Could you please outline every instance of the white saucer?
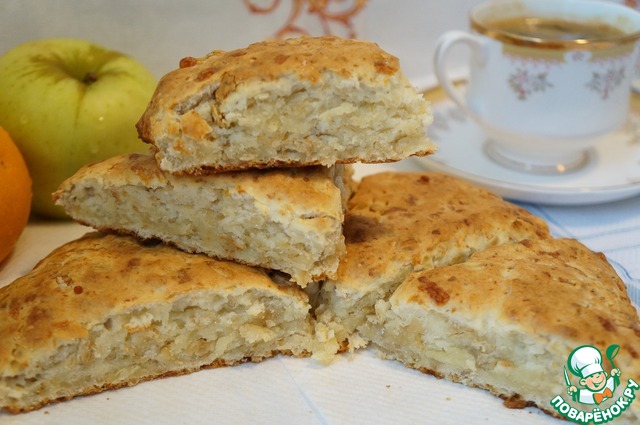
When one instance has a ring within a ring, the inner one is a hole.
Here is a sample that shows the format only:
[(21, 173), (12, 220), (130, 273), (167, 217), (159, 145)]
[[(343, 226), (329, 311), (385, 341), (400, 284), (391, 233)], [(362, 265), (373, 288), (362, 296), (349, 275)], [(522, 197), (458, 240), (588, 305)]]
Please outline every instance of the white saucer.
[(538, 175), (515, 171), (500, 165), (489, 158), (484, 151), (486, 137), (475, 123), (447, 97), (438, 86), (425, 90), (425, 95), (432, 103), (434, 122), (428, 129), (430, 137), (439, 147), (435, 154), (415, 160), (428, 170), (446, 173), (464, 179), (511, 200), (551, 205), (582, 205), (603, 203), (627, 198), (640, 194), (640, 94), (633, 95), (631, 112), (624, 128), (602, 139), (589, 153), (588, 163), (580, 170), (562, 175)]

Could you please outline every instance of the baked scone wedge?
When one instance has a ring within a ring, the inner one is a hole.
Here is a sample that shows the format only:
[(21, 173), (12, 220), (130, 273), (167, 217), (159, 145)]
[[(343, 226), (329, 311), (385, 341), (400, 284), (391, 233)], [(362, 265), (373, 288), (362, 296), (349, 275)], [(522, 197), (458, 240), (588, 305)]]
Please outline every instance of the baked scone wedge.
[(0, 289), (0, 407), (12, 413), (30, 411), (51, 402), (125, 386), (156, 378), (193, 372), (206, 367), (230, 366), (248, 361), (256, 362), (280, 353), (298, 356), (308, 356), (313, 329), (307, 296), (300, 287), (275, 282), (265, 270), (195, 254), (189, 254), (160, 243), (145, 244), (132, 237), (93, 233), (56, 249), (36, 266), (33, 271)]
[[(569, 416), (558, 396), (577, 411), (600, 410), (601, 414), (621, 397), (630, 379), (640, 383), (640, 319), (629, 299), (624, 284), (602, 254), (594, 253), (577, 241), (570, 239), (546, 239), (490, 248), (476, 253), (463, 263), (411, 274), (386, 302), (379, 302), (377, 306), (379, 325), (368, 334), (376, 350), (385, 358), (398, 360), (415, 369), (470, 386), (484, 388), (505, 399), (505, 405), (518, 408), (533, 405), (555, 416)], [(574, 402), (566, 391), (572, 385), (579, 389), (585, 384), (579, 382), (599, 367), (611, 377), (612, 366), (607, 357), (607, 347), (618, 345), (619, 349), (614, 359), (615, 367), (620, 370), (620, 382), (609, 399), (598, 405)], [(640, 424), (640, 403), (636, 400), (616, 414), (617, 407), (606, 414), (613, 423)], [(594, 356), (579, 369), (584, 376), (574, 376), (571, 367), (573, 350), (589, 345), (600, 351), (600, 361)]]
[(160, 170), (151, 154), (125, 154), (85, 167), (63, 183), (54, 195), (56, 202), (76, 221), (103, 231), (134, 234), (142, 238), (158, 238), (188, 252), (199, 252), (215, 257), (280, 271), (291, 275), (292, 280), (303, 286), (312, 281), (334, 275), (345, 249), (342, 229), (345, 205), (349, 190), (344, 183), (344, 166), (253, 170), (198, 176), (177, 176)]
[(463, 261), (472, 253), (487, 247), (511, 243), (525, 239), (549, 237), (548, 228), (544, 221), (493, 194), (455, 178), (437, 173), (408, 173), (386, 172), (364, 177), (349, 202), (344, 227), (347, 251), (339, 266), (336, 278), (323, 281), (313, 299), (317, 320), (317, 338), (324, 344), (333, 344), (335, 350), (352, 349), (367, 345), (358, 330), (373, 314), (376, 301), (386, 299), (411, 272)]
[(374, 43), (335, 37), (303, 37), (295, 39), (263, 41), (235, 51), (214, 51), (202, 58), (183, 58), (179, 68), (162, 77), (147, 109), (137, 124), (138, 134), (143, 141), (153, 144), (157, 150), (156, 157), (162, 169), (176, 174), (287, 166), (328, 165), (339, 163), (396, 161), (412, 155), (425, 155), (434, 151), (435, 145), (428, 140), (425, 129), (432, 119), (429, 103), (411, 85), (402, 72), (397, 58), (385, 52)]

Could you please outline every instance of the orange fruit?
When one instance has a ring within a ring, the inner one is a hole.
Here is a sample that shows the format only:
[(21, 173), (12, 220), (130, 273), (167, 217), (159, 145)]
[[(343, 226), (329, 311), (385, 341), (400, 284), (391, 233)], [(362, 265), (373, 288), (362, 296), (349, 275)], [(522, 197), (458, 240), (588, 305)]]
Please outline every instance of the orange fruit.
[(20, 152), (7, 132), (0, 126), (0, 263), (4, 260), (12, 250), (28, 221), (30, 211), (32, 194), (32, 184), (30, 175), (25, 162)]

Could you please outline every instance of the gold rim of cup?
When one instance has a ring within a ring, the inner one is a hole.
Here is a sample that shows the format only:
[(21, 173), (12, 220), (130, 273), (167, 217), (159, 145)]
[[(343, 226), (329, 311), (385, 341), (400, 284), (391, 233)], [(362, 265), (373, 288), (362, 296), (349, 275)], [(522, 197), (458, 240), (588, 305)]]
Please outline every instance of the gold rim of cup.
[[(491, 28), (491, 24), (486, 24), (479, 21), (472, 13), (469, 18), (471, 28), (478, 33), (501, 42), (520, 46), (564, 50), (583, 50), (606, 49), (617, 47), (626, 44), (635, 42), (640, 39), (640, 31), (633, 32), (620, 36), (596, 40), (588, 39), (575, 39), (571, 40), (557, 39), (545, 39), (517, 34), (502, 30)], [(532, 18), (537, 18), (533, 15)]]

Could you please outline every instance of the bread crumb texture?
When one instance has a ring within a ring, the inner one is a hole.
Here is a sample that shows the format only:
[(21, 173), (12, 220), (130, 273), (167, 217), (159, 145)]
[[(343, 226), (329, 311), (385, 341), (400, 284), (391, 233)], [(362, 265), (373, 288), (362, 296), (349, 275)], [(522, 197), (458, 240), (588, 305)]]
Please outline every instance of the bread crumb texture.
[(413, 88), (400, 69), (398, 59), (382, 50), (375, 43), (332, 37), (303, 37), (281, 41), (265, 41), (234, 51), (214, 51), (205, 57), (182, 59), (180, 68), (169, 73), (161, 79), (149, 106), (137, 125), (141, 139), (156, 146), (156, 156), (162, 169), (175, 173), (199, 174), (204, 172), (280, 166), (331, 165), (337, 163), (398, 161), (412, 155), (425, 155), (434, 151), (436, 147), (427, 139), (426, 128), (432, 119), (429, 102)]
[(159, 243), (142, 243), (133, 238), (95, 233), (60, 247), (38, 264), (32, 272), (0, 290), (0, 399), (5, 410), (15, 413), (33, 410), (51, 402), (129, 385), (158, 377), (188, 373), (204, 368), (233, 365), (248, 361), (257, 362), (279, 353), (307, 357), (311, 346), (312, 326), (307, 295), (296, 286), (277, 282), (264, 270), (198, 255), (188, 254)]
[[(363, 338), (361, 332), (375, 322), (375, 304), (387, 299), (410, 273), (461, 262), (475, 252), (489, 247), (513, 243), (525, 239), (549, 238), (549, 231), (545, 222), (519, 207), (503, 200), (496, 195), (457, 179), (437, 173), (408, 173), (386, 172), (364, 177), (349, 203), (344, 228), (347, 252), (338, 269), (336, 278), (326, 280), (319, 290), (316, 303), (317, 329), (336, 350), (360, 348), (366, 344), (368, 338)], [(434, 286), (429, 288), (434, 296), (443, 301), (447, 296)]]
[[(549, 238), (489, 248), (475, 253), (465, 262), (415, 273), (409, 276), (386, 302), (376, 305), (377, 328), (371, 328), (367, 334), (375, 350), (384, 358), (399, 360), (411, 367), (466, 385), (483, 388), (504, 399), (506, 407), (521, 408), (534, 405), (552, 415), (559, 415), (551, 408), (550, 401), (555, 395), (566, 395), (566, 388), (562, 373), (570, 353), (579, 346), (591, 345), (603, 350), (616, 343), (623, 354), (614, 361), (626, 376), (640, 370), (640, 320), (628, 297), (625, 285), (603, 256), (593, 252), (576, 240)], [(632, 406), (620, 419), (622, 423), (636, 423), (640, 418), (638, 406)], [(582, 407), (565, 396), (578, 410)]]
[(350, 193), (350, 174), (344, 172), (345, 166), (250, 170), (198, 176), (176, 176), (161, 170), (151, 154), (125, 154), (85, 167), (63, 183), (54, 195), (57, 205), (63, 206), (68, 214), (77, 221), (103, 231), (131, 234), (144, 238), (158, 238), (187, 252), (195, 252), (288, 273), (300, 286), (334, 275), (345, 249), (343, 231), (345, 203)]

